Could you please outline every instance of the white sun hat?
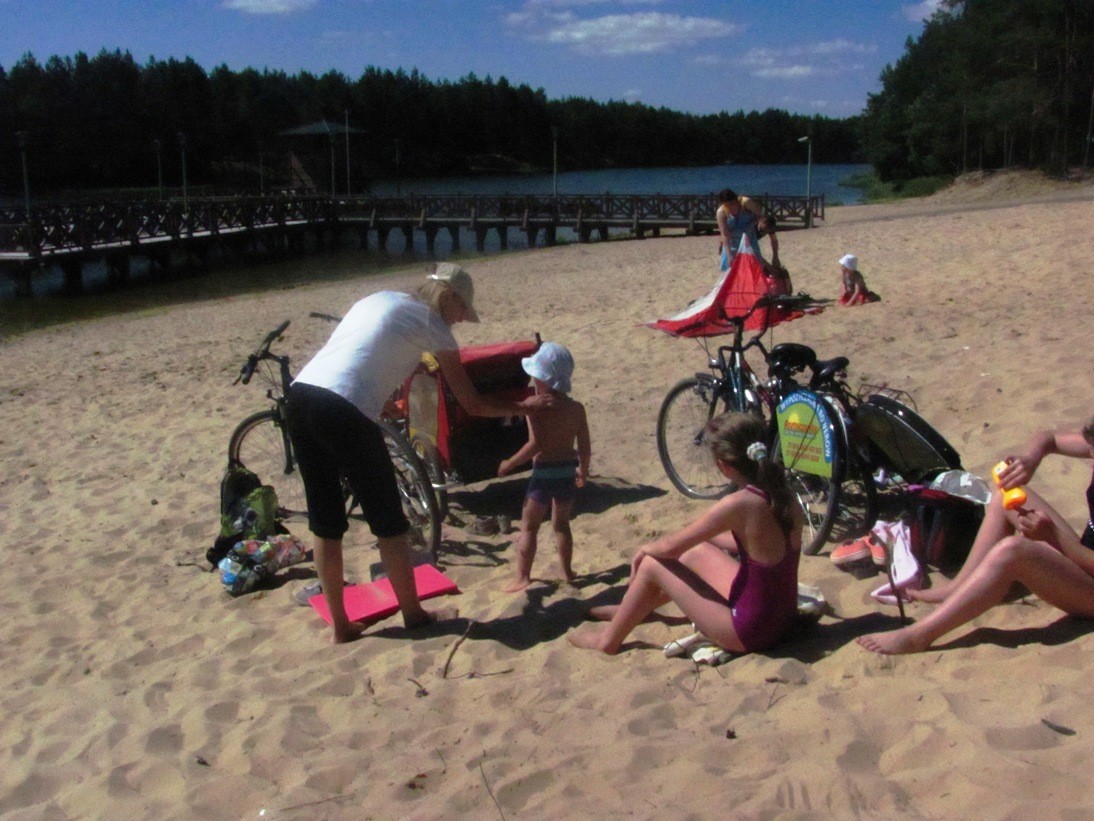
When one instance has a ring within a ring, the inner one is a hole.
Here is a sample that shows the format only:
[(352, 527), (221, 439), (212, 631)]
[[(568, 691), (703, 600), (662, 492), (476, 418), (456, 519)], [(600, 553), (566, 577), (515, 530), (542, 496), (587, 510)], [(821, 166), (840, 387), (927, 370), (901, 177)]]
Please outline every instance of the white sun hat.
[(853, 271), (857, 271), (857, 262), (858, 264), (857, 256), (853, 254), (845, 254), (839, 261), (840, 265)]
[(557, 343), (547, 342), (542, 344), (537, 352), (531, 356), (522, 359), (522, 366), (525, 372), (534, 378), (548, 385), (552, 389), (567, 394), (571, 388), (571, 379), (574, 367), (573, 357), (567, 348)]

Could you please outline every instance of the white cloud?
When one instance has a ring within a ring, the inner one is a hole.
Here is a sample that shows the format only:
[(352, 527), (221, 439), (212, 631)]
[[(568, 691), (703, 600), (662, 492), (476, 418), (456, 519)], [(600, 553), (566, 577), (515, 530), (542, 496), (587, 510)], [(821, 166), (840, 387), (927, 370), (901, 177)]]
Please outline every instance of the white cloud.
[(527, 10), (533, 10), (541, 8), (571, 8), (609, 4), (622, 6), (645, 5), (659, 5), (665, 0), (525, 0), (523, 8)]
[(785, 65), (783, 66), (773, 66), (762, 68), (757, 68), (751, 72), (752, 76), (767, 79), (799, 79), (805, 77), (811, 76), (816, 73), (815, 67), (804, 65)]
[(229, 9), (251, 14), (286, 14), (309, 9), (316, 5), (317, 0), (225, 0), (223, 7)]
[(861, 54), (877, 52), (876, 45), (857, 44), (842, 39), (813, 44), (805, 48), (804, 52), (819, 55), (841, 55), (851, 53)]
[(558, 45), (567, 46), (582, 54), (617, 56), (625, 55), (662, 53), (679, 47), (692, 45), (704, 40), (723, 38), (739, 32), (739, 27), (716, 19), (691, 17), (653, 12), (644, 12), (626, 15), (609, 15), (588, 19), (577, 19), (571, 15), (540, 18), (539, 23), (548, 23), (546, 31), (530, 35), (535, 39)]
[(913, 22), (927, 20), (941, 5), (941, 0), (924, 0), (914, 4), (902, 6), (901, 11), (902, 15), (908, 20)]
[(739, 61), (752, 76), (763, 79), (799, 79), (817, 76), (838, 76), (862, 70), (864, 66), (855, 57), (876, 52), (876, 46), (860, 44), (845, 40), (834, 40), (779, 49), (752, 49), (742, 55)]

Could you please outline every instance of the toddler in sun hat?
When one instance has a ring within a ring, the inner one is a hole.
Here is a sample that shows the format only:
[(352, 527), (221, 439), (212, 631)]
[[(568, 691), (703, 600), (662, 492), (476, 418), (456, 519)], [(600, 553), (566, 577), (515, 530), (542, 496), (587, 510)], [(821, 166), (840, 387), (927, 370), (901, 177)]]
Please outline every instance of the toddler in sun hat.
[(515, 578), (504, 588), (505, 592), (519, 592), (531, 583), (531, 570), (537, 546), (538, 529), (549, 513), (554, 532), (561, 574), (567, 583), (575, 578), (571, 566), (573, 544), (570, 519), (578, 488), (584, 487), (588, 477), (591, 448), (585, 406), (569, 397), (574, 366), (573, 356), (565, 346), (547, 341), (532, 356), (521, 359), (523, 368), (534, 381), (536, 393), (549, 393), (554, 403), (527, 418), (529, 440), (517, 453), (500, 463), (497, 475), (505, 476), (524, 463), (532, 460), (532, 471), (523, 505)]
[(839, 305), (856, 305), (879, 301), (881, 297), (868, 289), (863, 276), (858, 267), (858, 259), (856, 255), (849, 253), (842, 256), (838, 263), (841, 267), (842, 287), (842, 293), (839, 299)]
[(571, 380), (574, 368), (574, 362), (571, 352), (564, 346), (550, 341), (542, 344), (537, 352), (531, 356), (522, 359), (522, 367), (529, 376), (543, 383), (552, 390), (568, 394), (571, 389)]

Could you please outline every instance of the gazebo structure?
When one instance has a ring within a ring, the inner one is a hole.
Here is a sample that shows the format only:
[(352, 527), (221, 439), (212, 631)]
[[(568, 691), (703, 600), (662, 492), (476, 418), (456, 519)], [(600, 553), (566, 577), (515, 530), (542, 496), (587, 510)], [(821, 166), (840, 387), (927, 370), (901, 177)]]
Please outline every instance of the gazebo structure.
[(337, 196), (336, 183), (335, 142), (337, 135), (344, 135), (345, 139), (346, 167), (346, 196), (351, 195), (349, 134), (365, 134), (363, 130), (349, 127), (347, 111), (345, 124), (324, 120), (306, 125), (281, 131), (280, 136), (302, 136), (325, 135), (329, 138), (330, 152), (330, 193), (332, 197)]

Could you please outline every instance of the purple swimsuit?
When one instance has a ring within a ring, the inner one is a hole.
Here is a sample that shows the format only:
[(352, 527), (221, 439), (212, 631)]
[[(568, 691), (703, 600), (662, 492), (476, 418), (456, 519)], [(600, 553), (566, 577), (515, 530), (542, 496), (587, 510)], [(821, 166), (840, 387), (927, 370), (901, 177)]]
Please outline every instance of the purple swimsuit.
[[(735, 631), (748, 651), (762, 650), (775, 644), (784, 634), (797, 615), (797, 576), (800, 553), (791, 549), (788, 537), (785, 555), (777, 564), (768, 565), (751, 558), (742, 540), (734, 533), (734, 537), (739, 549), (740, 568), (731, 586), (728, 599)], [(745, 489), (766, 499), (767, 495), (760, 489), (749, 486)]]
[(1081, 537), (1081, 543), (1088, 548), (1094, 549), (1094, 475), (1092, 475), (1091, 483), (1088, 487), (1086, 494), (1088, 503), (1088, 511), (1089, 517), (1087, 525)]

